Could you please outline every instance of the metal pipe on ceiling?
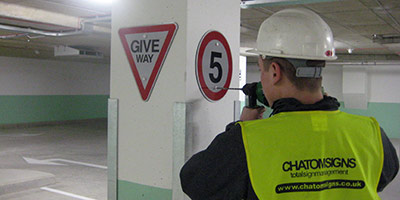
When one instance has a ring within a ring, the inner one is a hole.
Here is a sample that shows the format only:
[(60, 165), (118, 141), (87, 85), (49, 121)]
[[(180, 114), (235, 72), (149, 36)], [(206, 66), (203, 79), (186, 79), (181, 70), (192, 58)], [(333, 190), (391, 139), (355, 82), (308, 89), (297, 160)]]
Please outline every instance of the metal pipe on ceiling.
[[(77, 29), (73, 31), (49, 31), (37, 29), (27, 28), (23, 28), (15, 26), (10, 25), (0, 24), (0, 29), (22, 33), (29, 34), (33, 34), (45, 36), (56, 37), (60, 37), (78, 35), (86, 33), (90, 31), (86, 28), (85, 24), (90, 23), (102, 22), (111, 20), (111, 16), (102, 16), (100, 17), (95, 17), (86, 19), (82, 19), (80, 22), (80, 29)], [(10, 35), (2, 37), (0, 37), (0, 39), (8, 39), (18, 37), (22, 37), (18, 34), (13, 34), (15, 35)]]
[[(355, 61), (331, 62), (327, 62), (326, 65), (341, 65), (339, 66), (348, 65), (357, 65), (368, 66), (385, 65), (396, 65), (400, 66), (400, 61), (393, 60), (395, 61)], [(255, 61), (248, 61), (248, 63), (255, 64), (259, 64)]]
[(17, 32), (24, 33), (41, 35), (54, 37), (69, 36), (73, 35), (82, 34), (84, 29), (85, 28), (79, 29), (77, 31), (61, 32), (55, 32), (39, 30), (39, 29), (24, 28), (13, 26), (8, 25), (0, 24), (0, 29)]
[(103, 16), (96, 16), (88, 18), (82, 18), (83, 23), (89, 23), (104, 22), (111, 21), (111, 17), (110, 15), (107, 15)]
[[(61, 32), (61, 30), (66, 31), (75, 29), (77, 28), (68, 27), (66, 26), (53, 24), (44, 22), (36, 21), (29, 20), (25, 19), (18, 18), (5, 16), (0, 16), (0, 19), (4, 19), (8, 21), (20, 22), (25, 23), (42, 25), (52, 27), (57, 27)], [(77, 21), (80, 22), (80, 21), (81, 20)]]
[(368, 65), (366, 66), (375, 65), (400, 65), (400, 61), (344, 61), (342, 62), (328, 62), (325, 64), (330, 65)]
[(0, 35), (0, 39), (8, 39), (21, 37), (28, 36), (28, 35), (27, 33), (23, 34), (25, 33), (20, 33), (16, 34), (12, 34), (4, 35)]
[(241, 0), (241, 5), (240, 5), (242, 9), (256, 8), (260, 7), (271, 6), (280, 6), (297, 5), (313, 3), (329, 2), (338, 1), (340, 0)]

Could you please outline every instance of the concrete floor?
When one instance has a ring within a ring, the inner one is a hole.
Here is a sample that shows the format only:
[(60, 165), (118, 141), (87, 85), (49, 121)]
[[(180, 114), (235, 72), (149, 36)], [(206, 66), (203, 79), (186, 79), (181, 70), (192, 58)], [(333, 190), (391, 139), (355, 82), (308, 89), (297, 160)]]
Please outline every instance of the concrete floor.
[[(99, 121), (97, 122), (89, 122), (82, 124), (76, 124), (38, 127), (32, 128), (4, 129), (0, 129), (0, 169), (21, 169), (38, 171), (53, 174), (55, 178), (55, 183), (48, 185), (44, 188), (35, 188), (23, 191), (0, 195), (0, 200), (58, 200), (89, 199), (103, 200), (107, 199), (107, 170), (101, 167), (106, 167), (107, 163), (107, 121)], [(28, 163), (23, 157), (40, 160), (55, 159), (47, 163), (37, 164)]]
[[(86, 122), (88, 123), (28, 128), (0, 129), (0, 169), (14, 169), (31, 170), (53, 174), (55, 178), (55, 183), (48, 185), (44, 188), (39, 187), (17, 192), (4, 194), (0, 194), (0, 200), (71, 200), (75, 199), (92, 200), (107, 200), (107, 170), (101, 167), (107, 165), (107, 128), (106, 121), (99, 121), (97, 122)], [(396, 200), (400, 199), (400, 175), (398, 175), (394, 181), (380, 194), (382, 200)], [(55, 159), (45, 164), (29, 164), (23, 157), (27, 158), (40, 160)], [(400, 139), (392, 140), (398, 151), (400, 150)], [(79, 163), (71, 163), (72, 160)], [(64, 164), (62, 165), (53, 165), (55, 164)]]

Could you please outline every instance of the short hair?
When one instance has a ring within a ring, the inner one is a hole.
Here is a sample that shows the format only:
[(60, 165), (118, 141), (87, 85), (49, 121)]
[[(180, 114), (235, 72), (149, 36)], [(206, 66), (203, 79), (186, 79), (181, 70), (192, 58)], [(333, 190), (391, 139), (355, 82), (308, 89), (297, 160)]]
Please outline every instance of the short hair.
[(314, 92), (318, 90), (320, 90), (322, 83), (322, 77), (318, 78), (313, 78), (297, 77), (296, 74), (296, 69), (290, 61), (284, 58), (280, 58), (276, 57), (268, 58), (262, 58), (265, 70), (269, 72), (269, 67), (273, 61), (274, 62), (277, 63), (281, 68), (281, 70), (283, 73), (296, 88), (297, 89), (303, 91), (307, 91)]

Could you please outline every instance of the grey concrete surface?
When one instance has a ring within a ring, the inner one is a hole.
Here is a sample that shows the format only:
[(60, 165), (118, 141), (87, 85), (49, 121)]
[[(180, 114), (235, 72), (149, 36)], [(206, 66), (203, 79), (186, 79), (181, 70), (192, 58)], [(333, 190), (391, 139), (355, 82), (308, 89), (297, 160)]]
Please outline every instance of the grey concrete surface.
[(55, 183), (55, 177), (53, 174), (37, 171), (30, 170), (12, 169), (0, 169), (0, 194), (5, 194), (12, 193), (34, 188), (41, 188), (39, 187), (50, 185)]
[[(53, 174), (55, 179), (55, 183), (51, 185), (47, 185), (49, 188), (85, 197), (89, 199), (103, 200), (107, 199), (107, 170), (80, 164), (78, 163), (91, 164), (103, 166), (107, 166), (107, 123), (104, 119), (100, 121), (63, 125), (26, 128), (4, 129), (0, 129), (0, 170), (9, 169), (32, 170), (46, 173)], [(38, 188), (17, 192), (5, 194), (0, 194), (0, 200), (65, 200), (80, 199), (48, 191)], [(35, 164), (27, 162), (23, 157), (33, 159), (39, 162)]]

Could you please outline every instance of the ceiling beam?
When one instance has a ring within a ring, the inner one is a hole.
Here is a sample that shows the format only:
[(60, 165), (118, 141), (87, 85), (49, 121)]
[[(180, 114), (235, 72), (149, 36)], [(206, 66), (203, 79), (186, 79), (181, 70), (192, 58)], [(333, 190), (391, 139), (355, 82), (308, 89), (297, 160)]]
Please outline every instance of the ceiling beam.
[(32, 23), (37, 22), (38, 25), (46, 25), (51, 26), (53, 25), (63, 27), (79, 28), (80, 19), (77, 17), (67, 15), (48, 11), (14, 4), (4, 2), (0, 2), (0, 16), (4, 16), (8, 20), (16, 20), (16, 21), (20, 20), (24, 22), (30, 22)]

